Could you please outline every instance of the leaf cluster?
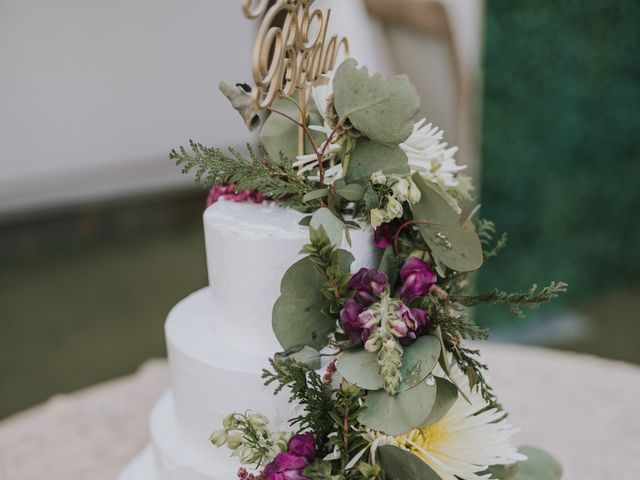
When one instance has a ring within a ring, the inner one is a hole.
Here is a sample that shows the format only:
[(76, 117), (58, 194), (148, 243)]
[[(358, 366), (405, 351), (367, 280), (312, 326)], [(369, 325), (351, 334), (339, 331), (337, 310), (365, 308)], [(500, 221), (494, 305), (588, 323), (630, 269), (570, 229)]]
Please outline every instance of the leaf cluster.
[(335, 430), (333, 419), (331, 415), (335, 407), (335, 402), (331, 386), (323, 382), (322, 378), (312, 367), (290, 358), (279, 360), (270, 359), (272, 370), (265, 369), (262, 376), (265, 381), (265, 385), (275, 384), (276, 388), (274, 394), (278, 394), (287, 386), (290, 391), (290, 401), (299, 403), (303, 408), (303, 413), (289, 420), (291, 425), (297, 427), (298, 431), (311, 430), (318, 441), (321, 456), (327, 453), (326, 448), (321, 440), (326, 439), (329, 434)]
[(303, 202), (304, 195), (313, 189), (311, 185), (302, 177), (298, 175), (290, 160), (282, 155), (277, 160), (270, 156), (262, 146), (257, 154), (251, 146), (247, 145), (249, 155), (248, 159), (235, 149), (229, 148), (230, 155), (215, 147), (208, 147), (190, 140), (190, 152), (182, 146), (170, 152), (170, 158), (182, 167), (182, 173), (195, 172), (195, 182), (207, 187), (230, 183), (236, 185), (239, 190), (251, 189), (259, 192), (271, 199), (280, 201), (283, 205), (302, 211), (309, 211), (318, 208), (319, 202)]
[(338, 313), (341, 307), (347, 299), (348, 293), (347, 286), (351, 277), (349, 270), (342, 265), (340, 251), (337, 246), (332, 243), (322, 226), (316, 229), (310, 227), (310, 242), (303, 248), (302, 253), (308, 254), (309, 258), (313, 264), (317, 272), (325, 278), (325, 282), (322, 288), (322, 293), (331, 303), (329, 309), (329, 313)]

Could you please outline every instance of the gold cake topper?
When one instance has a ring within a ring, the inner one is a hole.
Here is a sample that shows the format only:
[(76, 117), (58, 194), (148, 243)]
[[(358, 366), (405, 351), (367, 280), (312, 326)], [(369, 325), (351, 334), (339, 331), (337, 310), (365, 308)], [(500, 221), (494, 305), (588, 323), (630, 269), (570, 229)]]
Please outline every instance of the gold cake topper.
[[(320, 76), (334, 69), (342, 47), (346, 57), (349, 51), (348, 40), (344, 37), (333, 36), (326, 38), (331, 10), (324, 11), (312, 7), (315, 0), (243, 0), (243, 12), (248, 19), (256, 19), (262, 17), (254, 47), (252, 64), (255, 87), (251, 92), (255, 107), (259, 110), (268, 109), (279, 95), (291, 96), (298, 91), (302, 109), (306, 104), (307, 87), (318, 80)], [(284, 19), (281, 27), (276, 25), (276, 21), (284, 14)]]

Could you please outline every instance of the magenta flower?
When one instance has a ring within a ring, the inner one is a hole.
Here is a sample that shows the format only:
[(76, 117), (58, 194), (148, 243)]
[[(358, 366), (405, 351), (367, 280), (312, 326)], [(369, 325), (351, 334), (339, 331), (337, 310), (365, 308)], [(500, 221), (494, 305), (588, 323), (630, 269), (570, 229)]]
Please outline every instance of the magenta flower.
[(403, 266), (400, 271), (400, 276), (403, 282), (398, 294), (402, 300), (408, 303), (417, 297), (426, 295), (431, 287), (437, 282), (437, 277), (431, 266), (427, 263), (415, 257), (410, 257)]
[(237, 192), (235, 184), (223, 184), (214, 187), (210, 190), (206, 205), (209, 206), (216, 202), (221, 198), (238, 202), (243, 202), (262, 203), (264, 200), (264, 196), (259, 192), (255, 190), (245, 190)]
[(363, 309), (363, 307), (359, 302), (354, 299), (348, 299), (345, 303), (340, 313), (340, 318), (343, 329), (346, 335), (354, 342), (359, 342), (362, 337), (363, 329), (359, 320), (359, 316)]
[(293, 436), (288, 443), (288, 451), (279, 453), (271, 463), (267, 464), (263, 472), (265, 476), (264, 480), (310, 480), (302, 474), (305, 468), (315, 461), (316, 457), (316, 444), (313, 435), (309, 433), (304, 433)]
[(374, 241), (377, 247), (383, 249), (387, 248), (393, 244), (393, 239), (397, 231), (402, 224), (396, 220), (390, 222), (384, 223), (374, 230)]
[(429, 322), (427, 311), (417, 308), (409, 308), (402, 304), (395, 313), (400, 319), (394, 327), (396, 334), (400, 339), (400, 343), (404, 346), (409, 346), (420, 336), (426, 333)]
[(305, 433), (301, 434), (297, 434), (290, 439), (288, 445), (288, 452), (292, 454), (304, 457), (311, 463), (316, 460), (316, 445), (314, 437), (311, 433)]
[(347, 286), (348, 289), (355, 290), (354, 298), (364, 307), (367, 307), (376, 301), (374, 294), (379, 294), (383, 292), (388, 283), (388, 277), (382, 272), (372, 269), (361, 268), (357, 273), (353, 275)]
[(265, 475), (265, 480), (308, 480), (308, 477), (303, 475), (303, 471), (310, 463), (305, 457), (299, 456), (286, 452), (280, 452), (275, 458), (273, 462), (267, 464), (263, 472)]

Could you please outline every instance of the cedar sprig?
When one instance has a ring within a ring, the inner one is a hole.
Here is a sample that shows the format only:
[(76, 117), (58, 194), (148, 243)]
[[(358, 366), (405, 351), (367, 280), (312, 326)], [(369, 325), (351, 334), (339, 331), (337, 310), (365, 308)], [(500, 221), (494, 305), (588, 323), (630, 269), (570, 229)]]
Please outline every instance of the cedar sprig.
[(313, 186), (300, 176), (290, 160), (282, 155), (277, 159), (273, 159), (261, 145), (258, 155), (248, 143), (247, 150), (249, 155), (248, 159), (235, 149), (229, 147), (229, 155), (218, 148), (205, 146), (190, 140), (190, 152), (182, 146), (170, 152), (170, 158), (182, 167), (182, 173), (195, 172), (195, 182), (206, 187), (210, 187), (228, 183), (236, 185), (238, 190), (252, 189), (271, 199), (281, 201), (283, 205), (302, 211), (316, 210), (319, 206), (318, 201), (303, 202), (304, 195), (313, 189)]
[(467, 307), (471, 307), (481, 304), (501, 304), (507, 306), (514, 315), (519, 318), (525, 318), (524, 308), (533, 309), (537, 308), (542, 304), (550, 301), (567, 291), (568, 284), (562, 282), (553, 282), (539, 291), (535, 284), (526, 292), (511, 293), (495, 289), (489, 292), (475, 295), (459, 295), (450, 297), (450, 301)]
[(346, 300), (347, 296), (347, 286), (351, 276), (347, 269), (342, 269), (340, 259), (341, 253), (337, 246), (332, 244), (324, 228), (321, 226), (316, 229), (310, 227), (310, 242), (303, 248), (302, 253), (308, 254), (316, 269), (326, 280), (321, 292), (331, 301), (331, 305), (329, 309), (330, 313), (337, 313)]
[(507, 245), (508, 238), (508, 234), (504, 231), (497, 240), (496, 237), (497, 233), (495, 223), (492, 221), (484, 219), (479, 219), (477, 227), (477, 234), (481, 242), (483, 249), (483, 254), (484, 260), (496, 257)]
[(342, 472), (352, 456), (366, 446), (366, 442), (359, 427), (358, 418), (365, 409), (363, 401), (366, 392), (356, 386), (344, 381), (343, 381), (336, 395), (335, 409), (329, 413), (335, 424), (336, 435), (331, 437), (331, 444), (339, 449), (341, 456)]
[(275, 394), (280, 393), (286, 386), (290, 391), (290, 399), (292, 403), (296, 402), (303, 407), (303, 413), (289, 420), (291, 427), (296, 427), (300, 432), (310, 430), (318, 441), (321, 456), (328, 453), (322, 441), (336, 428), (330, 415), (334, 408), (335, 403), (331, 386), (324, 382), (321, 376), (311, 367), (303, 363), (290, 358), (280, 360), (270, 359), (272, 370), (264, 369), (262, 376), (265, 381), (265, 385), (276, 384)]

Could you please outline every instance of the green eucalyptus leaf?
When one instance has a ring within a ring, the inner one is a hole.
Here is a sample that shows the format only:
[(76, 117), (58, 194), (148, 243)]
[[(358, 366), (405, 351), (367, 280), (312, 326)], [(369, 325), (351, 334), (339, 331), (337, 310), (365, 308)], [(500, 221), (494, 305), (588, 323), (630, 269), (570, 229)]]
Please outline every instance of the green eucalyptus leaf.
[(391, 174), (406, 175), (410, 173), (407, 156), (399, 146), (391, 145), (385, 145), (361, 138), (357, 142), (352, 154), (346, 176), (346, 181), (350, 183), (356, 182), (367, 183), (373, 173), (380, 171), (386, 174)]
[(379, 74), (370, 76), (367, 67), (358, 68), (356, 60), (347, 59), (338, 67), (333, 81), (335, 110), (341, 120), (347, 118), (356, 129), (367, 137), (377, 142), (398, 145), (408, 138), (412, 132), (414, 121), (420, 106), (420, 100), (416, 89), (411, 83), (406, 75), (394, 76), (386, 80)]
[(303, 202), (307, 202), (328, 196), (329, 192), (328, 188), (324, 188), (320, 189), (317, 189), (310, 192), (306, 194), (302, 197)]
[(519, 448), (519, 452), (527, 456), (527, 460), (518, 463), (518, 471), (515, 477), (512, 478), (515, 480), (561, 480), (563, 473), (562, 465), (552, 455), (541, 449), (529, 446), (524, 446)]
[(378, 270), (386, 274), (389, 280), (389, 285), (394, 285), (397, 276), (399, 272), (398, 258), (395, 254), (393, 246), (388, 246), (385, 250), (383, 254), (379, 265)]
[(387, 480), (441, 480), (441, 477), (434, 472), (429, 465), (413, 453), (391, 445), (386, 445), (378, 448), (379, 462), (383, 470)]
[(427, 426), (435, 423), (442, 419), (448, 411), (452, 408), (458, 397), (458, 388), (450, 381), (439, 377), (435, 377), (436, 380), (437, 392), (436, 400), (430, 413), (422, 425), (423, 426)]
[(340, 196), (346, 200), (355, 202), (361, 200), (364, 196), (365, 191), (364, 187), (358, 184), (352, 183), (340, 187), (336, 187), (336, 193)]
[(298, 223), (299, 225), (307, 227), (309, 226), (311, 221), (312, 217), (311, 215), (305, 215)]
[(379, 371), (379, 366), (377, 362), (377, 353), (368, 352), (363, 349), (351, 349), (343, 352), (338, 359), (336, 366), (337, 370), (345, 379), (361, 388), (372, 391), (381, 389), (384, 385), (384, 380)]
[(329, 239), (333, 245), (341, 246), (343, 239), (345, 226), (343, 222), (328, 209), (323, 207), (317, 210), (313, 215), (310, 224), (311, 228), (317, 229), (321, 226), (323, 227)]
[(321, 291), (324, 284), (324, 278), (317, 271), (309, 257), (305, 257), (297, 262), (288, 269), (281, 282), (281, 294), (274, 306), (272, 314), (272, 326), (277, 339), (282, 347), (286, 350), (306, 345), (319, 350), (327, 344), (329, 333), (335, 328), (335, 320), (323, 313), (323, 309), (328, 306), (328, 301)]
[(373, 391), (368, 393), (365, 402), (366, 410), (357, 418), (362, 424), (374, 430), (381, 431), (389, 435), (398, 436), (422, 425), (429, 416), (436, 401), (437, 389), (436, 385), (429, 385), (425, 382), (417, 384), (414, 388), (399, 392), (396, 396), (391, 396), (384, 390)]
[(502, 480), (513, 480), (518, 472), (518, 464), (514, 464), (510, 465), (497, 465), (493, 466), (482, 472), (478, 475), (484, 475), (491, 474), (491, 479)]
[(258, 110), (255, 107), (250, 94), (238, 86), (227, 83), (223, 81), (218, 84), (220, 90), (230, 102), (232, 106), (242, 117), (249, 130), (252, 131), (258, 128), (261, 122)]
[[(260, 140), (271, 157), (279, 160), (281, 151), (288, 159), (293, 161), (298, 154), (298, 143), (299, 127), (289, 119), (275, 112), (271, 112), (265, 121), (260, 134)], [(294, 119), (299, 120), (299, 111), (293, 102), (284, 98), (278, 98), (272, 103), (272, 108), (286, 114)], [(320, 132), (311, 131), (311, 135), (318, 146), (323, 140), (324, 135)], [(305, 136), (305, 153), (312, 153), (313, 151), (311, 144)], [(322, 125), (322, 122), (316, 124)]]
[(321, 367), (320, 353), (315, 349), (305, 345), (301, 347), (297, 347), (288, 351), (275, 354), (275, 362), (286, 359), (292, 359), (298, 362), (303, 363), (316, 370)]
[(437, 364), (441, 349), (439, 340), (435, 336), (426, 335), (419, 338), (409, 347), (405, 347), (402, 359), (402, 365), (400, 369), (403, 380), (399, 390), (406, 390), (414, 387), (425, 380), (427, 376), (431, 373)]
[(478, 269), (482, 263), (483, 258), (482, 247), (474, 226), (470, 220), (461, 218), (459, 214), (454, 210), (440, 194), (434, 185), (424, 180), (419, 174), (415, 173), (412, 178), (419, 188), (422, 195), (419, 202), (411, 206), (414, 216), (414, 220), (429, 223), (416, 225), (424, 239), (437, 258), (448, 267), (453, 270), (461, 272), (472, 271)]

